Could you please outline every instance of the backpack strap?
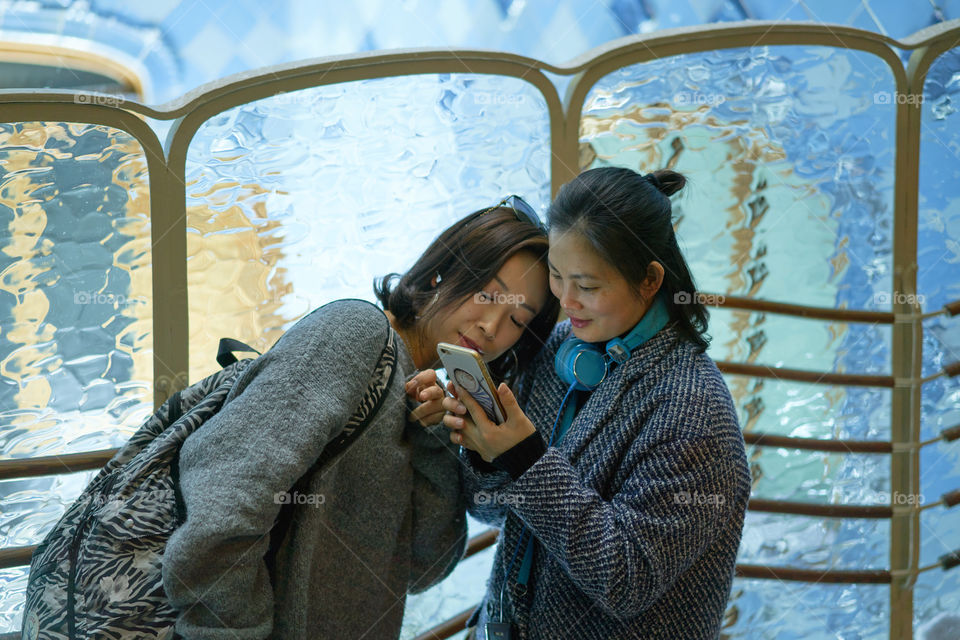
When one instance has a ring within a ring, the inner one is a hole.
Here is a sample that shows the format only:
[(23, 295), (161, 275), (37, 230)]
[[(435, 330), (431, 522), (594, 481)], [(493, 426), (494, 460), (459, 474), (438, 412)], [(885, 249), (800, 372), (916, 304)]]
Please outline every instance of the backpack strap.
[[(378, 412), (387, 396), (396, 371), (397, 352), (395, 332), (388, 326), (388, 334), (379, 360), (356, 410), (348, 420), (340, 433), (327, 444), (315, 462), (293, 487), (291, 493), (300, 488), (320, 469), (345, 450), (360, 436)], [(270, 534), (270, 544), (264, 559), (272, 582), (274, 578), (276, 554), (282, 541), (286, 538), (292, 523), (293, 505), (288, 501), (282, 505)]]
[(254, 349), (248, 345), (238, 340), (230, 338), (220, 338), (216, 360), (219, 365), (224, 368), (238, 361), (232, 352), (237, 351), (252, 352), (261, 355), (260, 352)]

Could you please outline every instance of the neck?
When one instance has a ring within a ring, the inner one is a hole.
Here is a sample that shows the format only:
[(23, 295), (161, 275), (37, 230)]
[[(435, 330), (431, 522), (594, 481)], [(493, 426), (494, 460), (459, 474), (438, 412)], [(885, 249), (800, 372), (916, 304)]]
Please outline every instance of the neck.
[(403, 341), (411, 355), (411, 357), (417, 370), (423, 370), (427, 368), (431, 368), (437, 359), (435, 351), (431, 350), (429, 345), (422, 338), (421, 334), (416, 327), (402, 328), (398, 326), (396, 318), (389, 310), (384, 312), (393, 328)]

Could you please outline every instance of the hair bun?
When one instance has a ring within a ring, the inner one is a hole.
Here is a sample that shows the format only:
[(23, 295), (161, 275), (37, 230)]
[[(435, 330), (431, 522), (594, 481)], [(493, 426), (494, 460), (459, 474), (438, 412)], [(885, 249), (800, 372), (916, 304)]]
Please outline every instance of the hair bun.
[(681, 174), (675, 171), (667, 169), (662, 169), (650, 173), (646, 176), (653, 186), (666, 196), (671, 196), (683, 188), (686, 182), (686, 178)]

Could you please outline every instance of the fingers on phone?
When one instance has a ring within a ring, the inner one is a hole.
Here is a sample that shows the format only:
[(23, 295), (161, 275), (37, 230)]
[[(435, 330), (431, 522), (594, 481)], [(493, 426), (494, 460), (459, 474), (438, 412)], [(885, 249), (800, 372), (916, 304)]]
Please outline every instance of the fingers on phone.
[(445, 426), (454, 430), (458, 430), (464, 428), (464, 423), (463, 419), (448, 413), (444, 415), (443, 420)]

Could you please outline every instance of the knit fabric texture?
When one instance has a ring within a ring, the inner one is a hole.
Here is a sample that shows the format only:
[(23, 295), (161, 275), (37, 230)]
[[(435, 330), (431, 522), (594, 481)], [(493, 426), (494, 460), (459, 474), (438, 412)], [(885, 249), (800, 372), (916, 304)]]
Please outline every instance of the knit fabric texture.
[[(406, 422), (408, 407), (403, 383), (415, 372), (411, 356), (398, 336), (398, 369), (383, 404), (366, 429), (348, 449), (310, 477), (306, 495), (289, 495), (289, 490), (302, 477), (355, 410), (378, 361), (390, 326), (382, 311), (365, 301), (346, 300), (327, 304), (301, 320), (244, 372), (221, 411), (186, 440), (180, 454), (180, 482), (188, 519), (173, 533), (163, 556), (164, 590), (180, 613), (175, 632), (188, 640), (218, 640), (395, 638), (399, 635), (407, 592), (420, 592), (447, 575), (462, 555), (466, 539), (465, 506), (458, 488), (458, 458), (443, 426), (426, 429)], [(284, 500), (295, 504), (290, 532), (277, 552), (275, 575), (270, 575), (264, 561), (272, 526)]]
[[(524, 524), (537, 541), (527, 590), (516, 582), (526, 541), (511, 568), (503, 594), (503, 620), (512, 620), (518, 640), (554, 640), (561, 637), (588, 640), (646, 639), (687, 640), (717, 638), (731, 587), (751, 480), (735, 409), (727, 386), (713, 361), (669, 325), (636, 349), (626, 364), (614, 369), (580, 409), (563, 442), (550, 448), (515, 481), (505, 471), (490, 472), (471, 465), (472, 456), (461, 454), (466, 465), (463, 480), (469, 512), (479, 520), (502, 529), (484, 601), (474, 618), (481, 638), (485, 622), (501, 620), (500, 591)], [(554, 371), (554, 354), (571, 332), (569, 321), (558, 324), (544, 349), (517, 386), (520, 403), (547, 443), (566, 388)]]

